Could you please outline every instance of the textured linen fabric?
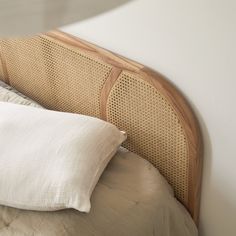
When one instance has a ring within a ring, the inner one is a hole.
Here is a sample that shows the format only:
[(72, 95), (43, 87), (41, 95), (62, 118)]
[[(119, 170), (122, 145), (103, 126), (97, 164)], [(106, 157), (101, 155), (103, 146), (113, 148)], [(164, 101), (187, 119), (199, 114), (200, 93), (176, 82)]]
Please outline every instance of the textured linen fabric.
[[(192, 219), (184, 207), (174, 198), (172, 189), (158, 171), (148, 162), (137, 155), (120, 148), (118, 152), (112, 159), (103, 173), (98, 183), (95, 188), (91, 198), (91, 203), (92, 207), (89, 213), (85, 214), (75, 210), (69, 209), (52, 212), (21, 210), (4, 206), (0, 206), (0, 236), (77, 236), (171, 236), (197, 236), (197, 229)], [(22, 98), (18, 95), (17, 102), (22, 103)]]
[(105, 236), (197, 236), (197, 230), (189, 214), (184, 208), (173, 196), (172, 191), (166, 181), (150, 163), (135, 154), (120, 149), (116, 155), (112, 159), (103, 173), (91, 197), (91, 209), (89, 213), (84, 213), (71, 209), (52, 212), (42, 212), (21, 210), (3, 206), (0, 206), (0, 236)]
[(95, 186), (105, 167), (117, 150), (121, 143), (126, 139), (126, 135), (118, 130), (114, 125), (96, 118), (75, 114), (52, 111), (26, 106), (4, 102), (0, 102), (0, 150), (1, 154), (0, 161), (0, 204), (24, 209), (35, 210), (56, 210), (66, 208), (74, 208), (80, 211), (89, 212), (90, 208), (90, 197)]

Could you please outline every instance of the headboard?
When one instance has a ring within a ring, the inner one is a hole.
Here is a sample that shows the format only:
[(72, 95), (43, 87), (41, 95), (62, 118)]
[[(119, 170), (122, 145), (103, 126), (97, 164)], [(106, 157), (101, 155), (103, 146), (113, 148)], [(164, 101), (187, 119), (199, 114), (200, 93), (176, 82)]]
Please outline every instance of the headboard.
[(202, 156), (202, 141), (197, 120), (187, 102), (178, 90), (160, 74), (140, 64), (122, 57), (84, 41), (59, 31), (53, 31), (43, 35), (38, 35), (31, 38), (2, 40), (0, 44), (0, 79), (11, 85), (21, 92), (38, 102), (49, 109), (69, 112), (80, 113), (101, 118), (115, 124), (121, 129), (127, 131), (129, 137), (123, 146), (140, 155), (151, 162), (166, 178), (173, 188), (176, 196), (185, 206), (197, 224), (198, 219), (200, 191)]

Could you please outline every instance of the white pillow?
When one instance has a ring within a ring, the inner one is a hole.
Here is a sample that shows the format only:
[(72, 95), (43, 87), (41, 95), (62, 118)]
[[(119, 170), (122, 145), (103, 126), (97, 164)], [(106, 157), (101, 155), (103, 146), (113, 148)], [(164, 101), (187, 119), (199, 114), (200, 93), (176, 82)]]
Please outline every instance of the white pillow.
[(48, 211), (69, 208), (73, 208), (83, 212), (89, 212), (90, 208), (90, 196), (102, 173), (108, 163), (126, 137), (125, 133), (119, 131), (114, 125), (96, 118), (81, 115), (51, 111), (15, 104), (0, 102), (0, 204), (23, 209)]

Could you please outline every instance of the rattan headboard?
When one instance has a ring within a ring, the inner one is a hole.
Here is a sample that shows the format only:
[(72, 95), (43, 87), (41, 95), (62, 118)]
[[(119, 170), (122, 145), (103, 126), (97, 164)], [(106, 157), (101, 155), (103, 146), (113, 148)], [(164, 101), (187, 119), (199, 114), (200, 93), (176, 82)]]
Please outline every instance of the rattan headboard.
[(200, 182), (201, 176), (201, 137), (196, 119), (186, 101), (177, 89), (159, 74), (137, 63), (114, 54), (84, 41), (58, 31), (54, 31), (45, 35), (41, 35), (30, 38), (1, 41), (0, 54), (1, 58), (0, 69), (0, 78), (20, 91), (49, 109), (79, 113), (99, 117), (112, 123), (128, 133), (128, 139), (124, 146), (148, 160), (162, 173), (173, 187), (177, 198), (186, 206), (196, 223), (198, 219)]

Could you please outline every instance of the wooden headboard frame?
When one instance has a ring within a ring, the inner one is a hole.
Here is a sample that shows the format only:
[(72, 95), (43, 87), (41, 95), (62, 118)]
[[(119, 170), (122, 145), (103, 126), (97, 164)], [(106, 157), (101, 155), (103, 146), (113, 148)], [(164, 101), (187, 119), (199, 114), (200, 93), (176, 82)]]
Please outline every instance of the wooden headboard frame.
[(115, 124), (128, 132), (128, 139), (124, 146), (137, 153), (155, 165), (173, 187), (177, 198), (182, 202), (189, 211), (197, 225), (198, 221), (202, 160), (202, 141), (197, 120), (186, 100), (177, 89), (160, 74), (142, 65), (72, 36), (59, 31), (53, 31), (43, 35), (38, 35), (31, 38), (2, 40), (0, 44), (0, 79), (10, 84), (17, 89), (48, 108), (63, 111), (80, 113), (99, 117)]

